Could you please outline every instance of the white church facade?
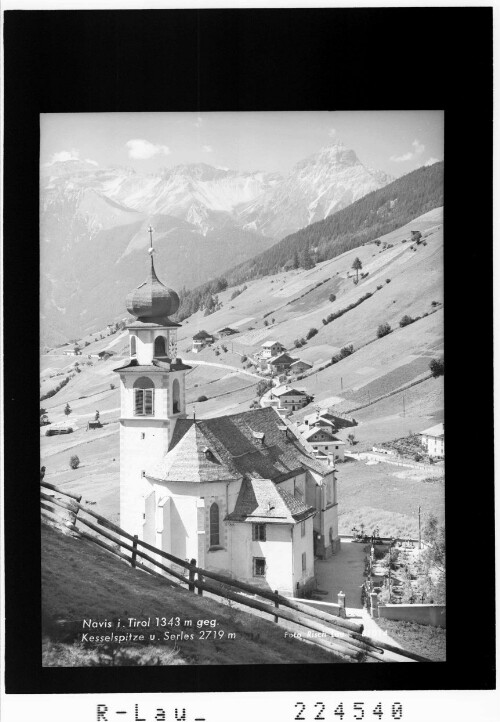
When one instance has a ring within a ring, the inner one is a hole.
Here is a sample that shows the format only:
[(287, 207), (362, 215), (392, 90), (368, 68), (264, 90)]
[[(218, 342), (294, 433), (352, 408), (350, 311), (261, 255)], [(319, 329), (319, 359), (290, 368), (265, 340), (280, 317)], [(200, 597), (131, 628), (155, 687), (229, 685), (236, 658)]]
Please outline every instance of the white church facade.
[(120, 444), (120, 527), (180, 559), (194, 560), (199, 565), (283, 594), (300, 596), (314, 585), (314, 557), (328, 557), (339, 548), (337, 513), (337, 487), (335, 469), (320, 462), (302, 445), (288, 422), (280, 417), (273, 408), (263, 408), (211, 419), (186, 418), (185, 375), (190, 367), (177, 357), (176, 333), (179, 325), (170, 319), (180, 306), (177, 294), (163, 285), (157, 278), (152, 257), (148, 280), (127, 296), (127, 309), (135, 319), (128, 325), (130, 358), (126, 364), (114, 370), (119, 374), (121, 391)]

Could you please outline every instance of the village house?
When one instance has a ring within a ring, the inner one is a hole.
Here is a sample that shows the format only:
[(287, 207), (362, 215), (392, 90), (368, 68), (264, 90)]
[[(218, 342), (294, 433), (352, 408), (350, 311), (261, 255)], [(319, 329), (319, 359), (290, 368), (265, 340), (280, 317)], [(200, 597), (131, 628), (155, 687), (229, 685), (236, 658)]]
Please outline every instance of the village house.
[(295, 359), (289, 368), (289, 372), (296, 376), (304, 373), (311, 369), (313, 365), (303, 360), (299, 359)]
[(196, 353), (200, 352), (204, 348), (209, 345), (213, 343), (214, 339), (212, 335), (208, 334), (205, 330), (201, 330), (192, 336), (192, 352)]
[(292, 412), (302, 408), (310, 402), (311, 398), (306, 392), (288, 385), (272, 388), (270, 394), (272, 399), (278, 400), (278, 407), (285, 410)]
[(435, 458), (444, 458), (444, 423), (440, 423), (421, 432), (420, 433), (422, 443), (430, 457)]
[(281, 374), (286, 373), (289, 369), (294, 360), (289, 354), (285, 352), (278, 355), (278, 356), (268, 359), (266, 365), (267, 370), (272, 374)]
[(314, 426), (304, 431), (303, 436), (315, 451), (322, 452), (326, 457), (330, 453), (334, 460), (344, 461), (345, 442), (337, 438), (332, 432), (331, 427)]
[(223, 338), (228, 336), (233, 335), (238, 333), (238, 331), (229, 327), (223, 327), (225, 328), (218, 330), (217, 334), (219, 338)]
[(337, 484), (334, 468), (319, 462), (299, 440), (291, 424), (282, 420), (273, 408), (260, 408), (229, 416), (197, 420), (186, 417), (185, 372), (191, 368), (177, 357), (177, 324), (169, 319), (179, 308), (178, 294), (162, 285), (156, 276), (152, 257), (149, 279), (127, 297), (127, 308), (135, 319), (128, 325), (130, 357), (125, 364), (114, 370), (120, 377), (121, 401), (120, 434), (120, 525), (131, 534), (182, 559), (195, 559), (199, 565), (289, 595), (300, 596), (314, 585), (314, 556), (327, 557), (339, 549), (337, 510)]
[(263, 359), (270, 359), (277, 356), (282, 353), (286, 351), (285, 347), (278, 341), (267, 341), (261, 345), (262, 350), (259, 355)]

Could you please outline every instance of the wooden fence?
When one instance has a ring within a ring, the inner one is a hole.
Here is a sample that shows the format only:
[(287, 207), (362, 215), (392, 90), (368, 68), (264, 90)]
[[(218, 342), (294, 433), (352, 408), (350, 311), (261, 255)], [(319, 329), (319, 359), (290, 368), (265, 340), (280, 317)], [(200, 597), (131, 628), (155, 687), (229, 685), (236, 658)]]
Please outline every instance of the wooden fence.
[[(325, 648), (348, 661), (363, 661), (367, 656), (384, 663), (384, 649), (400, 656), (402, 661), (431, 661), (421, 656), (411, 653), (389, 644), (373, 640), (363, 634), (363, 625), (341, 617), (336, 617), (279, 594), (277, 590), (272, 592), (232, 578), (220, 573), (198, 567), (194, 558), (188, 562), (139, 539), (85, 506), (80, 495), (67, 492), (45, 481), (41, 481), (41, 514), (43, 520), (91, 542), (131, 564), (131, 566), (158, 577), (171, 586), (186, 585), (188, 590), (202, 595), (204, 591), (222, 600), (230, 600), (247, 607), (269, 614), (277, 624), (279, 619), (299, 625), (320, 634), (316, 636), (308, 636), (307, 640)], [(178, 569), (168, 566), (167, 562), (174, 564)], [(81, 524), (91, 531), (81, 529)]]

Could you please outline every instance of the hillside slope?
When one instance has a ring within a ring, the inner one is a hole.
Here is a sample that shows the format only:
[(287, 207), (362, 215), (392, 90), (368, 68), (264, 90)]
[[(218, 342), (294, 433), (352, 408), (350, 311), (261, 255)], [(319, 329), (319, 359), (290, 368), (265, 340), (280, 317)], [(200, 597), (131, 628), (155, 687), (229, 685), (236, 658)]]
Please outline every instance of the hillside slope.
[[(109, 628), (83, 629), (83, 619), (90, 619), (96, 622), (120, 618), (122, 626), (128, 618), (152, 619), (146, 634), (154, 633), (158, 637), (151, 643), (125, 643), (118, 645), (118, 652), (127, 656), (128, 660), (114, 662), (127, 665), (170, 664), (258, 664), (333, 663), (340, 661), (336, 656), (308, 643), (284, 635), (285, 627), (206, 597), (201, 597), (182, 588), (172, 587), (162, 580), (135, 569), (88, 541), (67, 536), (43, 523), (42, 528), (42, 580), (43, 666), (98, 666), (112, 664), (113, 644), (98, 644), (82, 640), (82, 633), (98, 634), (109, 633)], [(155, 617), (167, 619), (179, 617), (179, 625), (156, 626)], [(217, 630), (217, 638), (202, 639), (201, 630)], [(175, 638), (163, 640), (164, 631)], [(143, 632), (142, 627), (130, 631)]]

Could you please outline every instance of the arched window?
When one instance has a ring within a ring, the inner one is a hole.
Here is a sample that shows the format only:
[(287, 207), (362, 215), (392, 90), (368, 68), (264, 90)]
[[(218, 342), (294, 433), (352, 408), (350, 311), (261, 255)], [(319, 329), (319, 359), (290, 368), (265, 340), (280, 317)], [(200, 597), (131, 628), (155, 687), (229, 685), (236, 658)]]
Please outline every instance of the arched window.
[(132, 335), (130, 338), (130, 353), (131, 357), (136, 356), (137, 351), (136, 350), (136, 342), (137, 344), (136, 336)]
[(167, 356), (166, 345), (166, 341), (163, 336), (159, 336), (155, 339), (154, 346), (154, 357)]
[(180, 385), (178, 379), (174, 379), (172, 386), (172, 408), (174, 414), (180, 412)]
[(210, 508), (210, 547), (219, 546), (220, 542), (219, 525), (219, 508), (218, 504), (214, 502)]
[(152, 380), (146, 377), (139, 377), (134, 384), (134, 416), (154, 416), (154, 384)]

